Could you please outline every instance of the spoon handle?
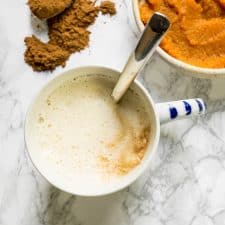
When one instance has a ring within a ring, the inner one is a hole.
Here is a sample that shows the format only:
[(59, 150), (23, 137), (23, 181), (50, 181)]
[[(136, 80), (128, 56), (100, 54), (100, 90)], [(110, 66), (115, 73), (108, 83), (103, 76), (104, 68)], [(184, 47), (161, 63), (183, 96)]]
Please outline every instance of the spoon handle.
[(139, 71), (141, 70), (148, 60), (153, 54), (156, 49), (164, 36), (170, 25), (169, 21), (165, 15), (158, 13), (154, 13), (147, 25), (134, 51), (131, 55), (112, 93), (112, 96), (117, 103), (127, 90), (133, 81), (136, 77)]

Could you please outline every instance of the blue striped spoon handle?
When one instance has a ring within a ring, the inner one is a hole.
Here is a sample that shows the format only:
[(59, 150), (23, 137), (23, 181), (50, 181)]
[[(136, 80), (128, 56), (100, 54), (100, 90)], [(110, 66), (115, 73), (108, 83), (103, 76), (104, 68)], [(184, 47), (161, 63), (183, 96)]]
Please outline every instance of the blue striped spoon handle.
[(186, 117), (198, 115), (203, 114), (205, 114), (207, 108), (205, 102), (200, 98), (195, 98), (197, 99), (192, 99), (182, 100), (170, 102), (160, 103), (156, 104), (156, 109), (158, 113), (160, 122), (161, 124), (178, 119), (184, 118)]

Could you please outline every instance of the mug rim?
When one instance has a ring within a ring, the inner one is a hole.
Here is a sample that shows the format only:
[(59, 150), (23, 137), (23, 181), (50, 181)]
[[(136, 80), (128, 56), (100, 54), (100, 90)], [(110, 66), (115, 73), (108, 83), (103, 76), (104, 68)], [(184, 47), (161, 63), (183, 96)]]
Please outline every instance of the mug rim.
[[(137, 80), (134, 81), (134, 85), (143, 93), (146, 98), (150, 107), (150, 104), (154, 113), (153, 117), (155, 121), (155, 136), (154, 141), (151, 141), (152, 145), (147, 148), (146, 152), (151, 151), (145, 161), (143, 159), (139, 165), (141, 169), (123, 185), (118, 188), (112, 188), (112, 190), (108, 191), (107, 190), (99, 192), (100, 193), (90, 194), (80, 193), (75, 191), (67, 190), (58, 184), (56, 184), (45, 175), (38, 166), (35, 162), (29, 147), (28, 140), (29, 135), (27, 131), (27, 127), (29, 123), (28, 118), (29, 120), (29, 114), (38, 98), (45, 88), (55, 81), (59, 79), (63, 76), (66, 76), (72, 73), (79, 73), (79, 71), (92, 70), (110, 71), (119, 75), (120, 73), (119, 71), (107, 67), (99, 66), (83, 66), (81, 67), (74, 68), (58, 74), (53, 78), (48, 81), (34, 96), (31, 100), (29, 104), (28, 108), (26, 112), (24, 126), (24, 132), (25, 150), (28, 154), (28, 156), (32, 163), (35, 168), (44, 179), (57, 188), (70, 194), (75, 195), (86, 197), (94, 197), (106, 195), (114, 193), (119, 191), (127, 187), (137, 180), (142, 174), (146, 171), (150, 164), (150, 162), (156, 153), (159, 141), (160, 133), (160, 126), (159, 117), (156, 109), (156, 105), (151, 96), (148, 90)], [(90, 72), (89, 75), (93, 75)]]
[[(160, 57), (164, 59), (165, 61), (178, 68), (180, 68), (184, 70), (189, 72), (196, 73), (191, 75), (192, 77), (209, 78), (221, 78), (225, 77), (225, 68), (205, 68), (192, 65), (175, 58), (170, 55), (166, 52), (160, 47), (157, 47), (157, 50), (156, 50)], [(132, 0), (132, 4), (134, 19), (139, 31), (143, 31), (145, 27), (141, 20), (140, 15), (139, 4), (139, 0)]]

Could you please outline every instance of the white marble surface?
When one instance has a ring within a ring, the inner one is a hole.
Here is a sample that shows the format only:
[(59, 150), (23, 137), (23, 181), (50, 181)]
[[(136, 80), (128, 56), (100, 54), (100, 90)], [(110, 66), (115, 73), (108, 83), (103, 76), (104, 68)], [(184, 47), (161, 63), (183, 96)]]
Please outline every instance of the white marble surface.
[(203, 80), (186, 77), (176, 73), (175, 69), (168, 66), (155, 56), (143, 72), (145, 83), (151, 91), (152, 95), (156, 101), (171, 100), (193, 97), (202, 97), (208, 101), (209, 113), (206, 117), (197, 119), (188, 119), (169, 124), (162, 127), (160, 144), (158, 153), (149, 170), (135, 183), (125, 190), (109, 196), (98, 198), (85, 198), (72, 196), (53, 187), (42, 178), (34, 168), (26, 155), (23, 136), (23, 126), (25, 114), (29, 103), (36, 92), (50, 79), (60, 72), (75, 67), (92, 64), (107, 66), (121, 70), (125, 62), (136, 42), (138, 33), (131, 17), (130, 0), (115, 0), (117, 5), (118, 13), (114, 18), (100, 17), (91, 29), (93, 33), (91, 39), (90, 48), (79, 54), (72, 56), (64, 69), (60, 68), (52, 73), (35, 73), (24, 63), (23, 58), (24, 47), (23, 42), (24, 36), (34, 33), (44, 36), (44, 31), (37, 31), (34, 25), (37, 21), (31, 20), (30, 13), (24, 0), (0, 0), (0, 126), (0, 225), (214, 225), (225, 225), (225, 100), (225, 80)]

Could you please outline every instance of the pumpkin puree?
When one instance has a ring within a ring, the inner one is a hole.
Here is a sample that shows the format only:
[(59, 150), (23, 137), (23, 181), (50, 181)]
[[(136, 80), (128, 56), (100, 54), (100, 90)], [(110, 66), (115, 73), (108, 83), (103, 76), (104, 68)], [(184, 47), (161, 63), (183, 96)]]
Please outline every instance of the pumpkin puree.
[(140, 12), (143, 23), (146, 24), (148, 20), (155, 11), (158, 11), (167, 15), (171, 22), (171, 27), (161, 44), (161, 46), (167, 53), (176, 58), (190, 64), (201, 67), (208, 68), (225, 68), (225, 0), (144, 0), (146, 1), (140, 4)]

